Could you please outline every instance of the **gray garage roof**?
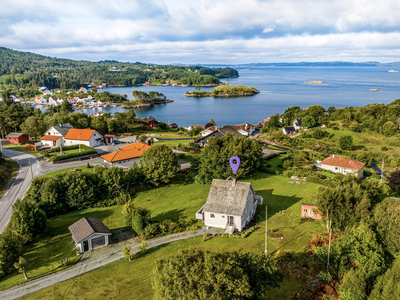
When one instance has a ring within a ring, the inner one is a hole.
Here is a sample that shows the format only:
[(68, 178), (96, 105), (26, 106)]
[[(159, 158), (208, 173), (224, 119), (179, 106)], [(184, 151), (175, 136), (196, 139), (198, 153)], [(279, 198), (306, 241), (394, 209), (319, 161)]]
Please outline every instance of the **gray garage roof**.
[(203, 211), (214, 213), (226, 214), (236, 216), (242, 216), (243, 212), (245, 208), (248, 196), (250, 190), (252, 191), (254, 196), (254, 190), (251, 183), (245, 182), (236, 182), (236, 185), (234, 180), (226, 180), (214, 179), (210, 188), (209, 194), (205, 205)]
[(106, 227), (100, 219), (96, 218), (90, 218), (84, 217), (76, 222), (70, 226), (68, 228), (72, 235), (76, 243), (80, 243), (81, 242), (90, 236), (95, 233), (99, 233), (111, 235), (111, 234), (110, 230)]

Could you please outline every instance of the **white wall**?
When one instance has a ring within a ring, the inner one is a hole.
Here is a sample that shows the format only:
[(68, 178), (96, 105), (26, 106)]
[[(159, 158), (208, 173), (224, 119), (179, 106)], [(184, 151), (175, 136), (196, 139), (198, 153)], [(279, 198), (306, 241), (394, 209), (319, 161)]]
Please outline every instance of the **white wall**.
[(82, 144), (91, 147), (95, 147), (101, 145), (101, 140), (95, 140), (98, 138), (102, 138), (102, 137), (97, 131), (91, 136), (90, 140), (86, 141), (87, 140), (79, 140), (65, 139), (64, 145), (66, 146)]
[(122, 161), (116, 162), (111, 163), (105, 160), (104, 159), (104, 163), (106, 163), (110, 166), (115, 167), (129, 168), (133, 165), (132, 164), (136, 162), (139, 166), (140, 158), (135, 158), (131, 159)]
[(334, 173), (340, 173), (344, 175), (349, 174), (356, 176), (360, 173), (361, 173), (362, 175), (364, 167), (360, 170), (356, 170), (348, 168), (338, 167), (336, 167), (331, 165), (321, 164), (321, 163), (317, 166), (323, 169), (331, 171)]

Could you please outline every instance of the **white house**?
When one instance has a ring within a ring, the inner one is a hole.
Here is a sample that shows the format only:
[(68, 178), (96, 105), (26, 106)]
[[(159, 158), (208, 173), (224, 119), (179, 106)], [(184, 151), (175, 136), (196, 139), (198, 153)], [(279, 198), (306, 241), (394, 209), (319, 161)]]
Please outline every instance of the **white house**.
[(125, 146), (118, 148), (122, 151), (118, 151), (101, 156), (104, 160), (105, 163), (112, 167), (118, 167), (127, 168), (131, 167), (133, 163), (139, 164), (140, 156), (147, 150), (152, 146), (140, 142), (136, 143)]
[(53, 96), (53, 93), (51, 91), (47, 90), (46, 89), (43, 93), (43, 95)]
[(315, 165), (320, 168), (331, 171), (334, 173), (340, 173), (344, 175), (349, 174), (356, 176), (363, 174), (365, 163), (352, 159), (342, 157), (333, 155), (327, 158), (320, 162), (316, 161)]
[(83, 253), (109, 244), (109, 236), (111, 236), (111, 233), (108, 227), (107, 228), (100, 219), (96, 218), (90, 218), (84, 217), (76, 222), (70, 226), (68, 228), (72, 235), (76, 248), (79, 253)]
[(42, 92), (46, 90), (47, 90), (47, 88), (43, 86), (44, 87), (39, 87), (38, 90)]
[(296, 130), (300, 130), (302, 127), (302, 118), (297, 118), (299, 119), (295, 119), (293, 122), (293, 126)]
[(291, 135), (296, 133), (296, 129), (293, 127), (284, 127), (283, 126), (282, 131), (285, 135)]
[(51, 96), (50, 98), (49, 96), (48, 103), (51, 105), (59, 105), (59, 104), (58, 102), (59, 98), (55, 96)]
[(39, 104), (43, 104), (48, 103), (48, 100), (42, 96), (39, 96), (35, 98), (35, 102)]
[(58, 146), (66, 144), (65, 143), (64, 138), (66, 134), (67, 134), (69, 130), (75, 128), (69, 123), (63, 123), (65, 124), (60, 123), (59, 125), (55, 125), (51, 127), (45, 132), (43, 137), (41, 139), (42, 144), (45, 146), (54, 147)]
[(211, 185), (206, 204), (196, 213), (196, 218), (203, 221), (206, 226), (211, 227), (224, 228), (225, 232), (232, 233), (236, 230), (238, 231), (242, 231), (255, 215), (258, 205), (262, 205), (263, 201), (262, 197), (256, 195), (251, 183), (245, 182), (238, 182), (231, 177), (226, 180), (214, 179)]
[(79, 92), (87, 93), (87, 89), (83, 87), (82, 86), (79, 90)]
[(213, 126), (209, 127), (206, 129), (200, 132), (202, 137), (206, 136), (210, 134), (219, 129), (219, 127), (217, 126)]
[(82, 144), (80, 145), (85, 145), (89, 147), (93, 147), (100, 146), (102, 142), (102, 135), (100, 134), (95, 130), (93, 130), (89, 128), (85, 129), (70, 129), (64, 138), (64, 145), (66, 146), (75, 145)]

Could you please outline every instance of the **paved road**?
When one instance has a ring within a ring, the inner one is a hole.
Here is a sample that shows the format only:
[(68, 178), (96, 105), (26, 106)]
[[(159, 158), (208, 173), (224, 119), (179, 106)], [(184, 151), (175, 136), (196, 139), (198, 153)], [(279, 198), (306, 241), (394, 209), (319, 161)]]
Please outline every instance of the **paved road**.
[[(71, 268), (36, 279), (4, 291), (0, 291), (0, 299), (19, 299), (33, 293), (56, 284), (84, 274), (116, 261), (124, 257), (122, 251), (124, 246), (130, 244), (134, 254), (140, 252), (139, 248), (140, 244), (131, 239), (123, 242), (107, 246), (85, 253), (82, 259), (75, 265)], [(203, 235), (205, 228), (202, 230), (198, 230), (194, 232), (190, 231), (173, 234), (147, 241), (149, 249), (165, 244), (194, 237)]]
[[(23, 199), (23, 198), (31, 183), (32, 177), (37, 177), (40, 173), (40, 164), (36, 158), (32, 155), (16, 151), (5, 149), (3, 148), (4, 157), (5, 156), (9, 157), (19, 164), (19, 169), (17, 175), (0, 200), (0, 233), (2, 233), (7, 225), (12, 215), (12, 206), (16, 201), (18, 199)], [(29, 163), (29, 159), (31, 162), (31, 168)]]

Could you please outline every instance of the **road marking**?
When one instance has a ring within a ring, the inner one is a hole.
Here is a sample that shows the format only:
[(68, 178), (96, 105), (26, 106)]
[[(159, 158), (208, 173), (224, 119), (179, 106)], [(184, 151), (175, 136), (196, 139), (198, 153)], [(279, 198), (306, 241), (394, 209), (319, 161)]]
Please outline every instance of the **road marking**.
[[(4, 195), (5, 197), (8, 193), (8, 190)], [(1, 202), (0, 201), (0, 203), (1, 203)]]

